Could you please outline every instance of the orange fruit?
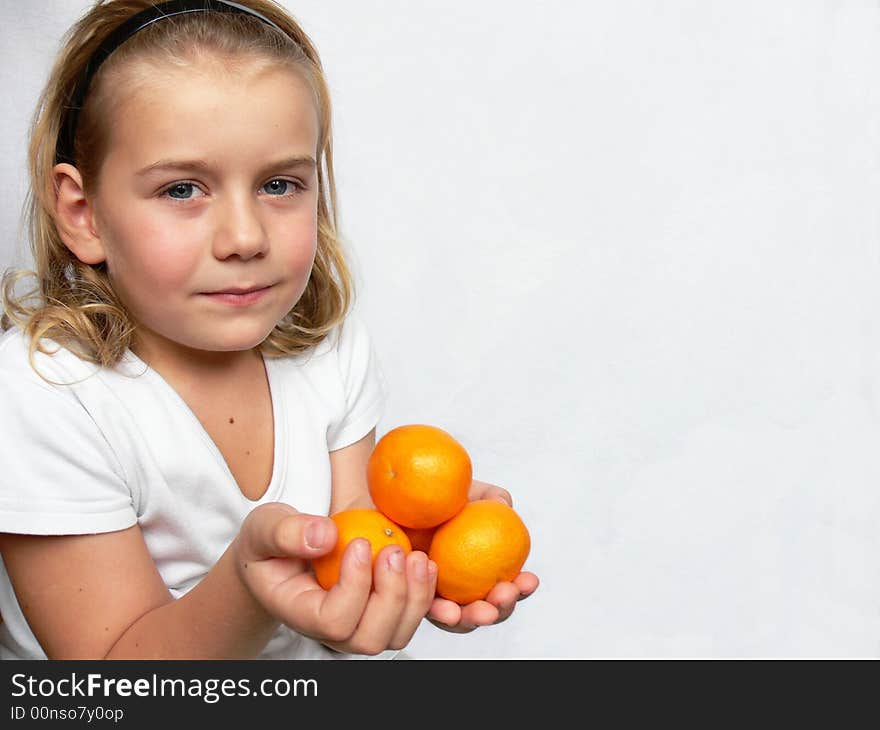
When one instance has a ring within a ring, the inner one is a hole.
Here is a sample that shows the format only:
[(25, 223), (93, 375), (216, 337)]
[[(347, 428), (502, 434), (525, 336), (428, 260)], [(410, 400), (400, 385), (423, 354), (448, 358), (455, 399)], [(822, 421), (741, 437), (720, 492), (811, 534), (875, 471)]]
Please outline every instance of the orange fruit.
[(513, 580), (519, 573), (530, 551), (530, 535), (525, 525), (513, 509), (506, 504), (495, 500), (478, 500), (467, 504), (457, 515), (437, 528), (431, 543), (429, 557), (438, 565), (437, 594), (463, 605), (485, 597), (497, 582)]
[(413, 550), (421, 551), (428, 554), (432, 538), (436, 528), (416, 528), (402, 527), (410, 540)]
[(343, 553), (350, 542), (359, 537), (367, 539), (371, 545), (373, 566), (379, 552), (385, 547), (393, 544), (400, 545), (405, 554), (411, 552), (411, 544), (408, 537), (400, 527), (379, 511), (371, 509), (348, 509), (329, 516), (336, 524), (338, 532), (337, 542), (332, 551), (312, 561), (315, 576), (322, 588), (328, 590), (338, 581)]
[(386, 433), (375, 446), (368, 461), (367, 477), (370, 494), (376, 507), (391, 519), (404, 527), (425, 528), (433, 527), (451, 518), (465, 506), (472, 479), (472, 462), (465, 448), (447, 432), (434, 426), (413, 424), (398, 427)]

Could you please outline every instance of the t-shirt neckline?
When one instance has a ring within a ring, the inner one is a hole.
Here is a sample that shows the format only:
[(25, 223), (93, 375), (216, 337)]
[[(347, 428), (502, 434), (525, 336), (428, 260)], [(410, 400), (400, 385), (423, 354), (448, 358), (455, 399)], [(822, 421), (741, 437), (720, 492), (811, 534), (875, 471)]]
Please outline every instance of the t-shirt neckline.
[(166, 392), (182, 411), (186, 413), (203, 442), (226, 474), (230, 486), (239, 496), (242, 502), (253, 507), (265, 502), (274, 501), (283, 481), (286, 466), (287, 442), (285, 412), (282, 402), (283, 394), (272, 358), (268, 358), (260, 352), (268, 382), (273, 415), (273, 430), (274, 434), (272, 474), (268, 485), (263, 494), (256, 500), (252, 500), (243, 493), (225, 458), (217, 445), (188, 404), (171, 384), (157, 371), (139, 357), (130, 349), (126, 349), (123, 360), (139, 368), (137, 375), (145, 375)]

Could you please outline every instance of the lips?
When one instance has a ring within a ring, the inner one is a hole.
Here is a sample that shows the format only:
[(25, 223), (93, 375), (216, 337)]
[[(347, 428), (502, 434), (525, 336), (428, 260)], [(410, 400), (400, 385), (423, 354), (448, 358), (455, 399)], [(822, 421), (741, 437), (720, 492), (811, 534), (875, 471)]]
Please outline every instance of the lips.
[(221, 290), (212, 291), (203, 293), (210, 294), (235, 294), (240, 295), (250, 293), (268, 288), (272, 285), (255, 285), (257, 286), (243, 287), (233, 287)]
[(272, 285), (260, 287), (233, 287), (225, 290), (214, 292), (207, 292), (201, 295), (206, 300), (225, 306), (237, 308), (249, 307), (265, 300), (269, 296), (269, 291), (272, 287)]

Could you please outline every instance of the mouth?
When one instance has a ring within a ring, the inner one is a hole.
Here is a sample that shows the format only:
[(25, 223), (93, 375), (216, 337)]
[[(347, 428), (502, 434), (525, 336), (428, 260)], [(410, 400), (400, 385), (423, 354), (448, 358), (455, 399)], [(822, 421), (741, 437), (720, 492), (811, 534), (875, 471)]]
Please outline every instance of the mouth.
[(200, 295), (206, 298), (206, 299), (223, 305), (229, 305), (237, 307), (242, 307), (262, 301), (275, 284), (265, 286), (234, 287), (212, 292), (205, 292)]
[(202, 292), (203, 294), (212, 295), (220, 295), (225, 294), (242, 295), (264, 290), (269, 288), (273, 285), (269, 284), (270, 285), (258, 285), (247, 287), (233, 287), (221, 290), (206, 292)]

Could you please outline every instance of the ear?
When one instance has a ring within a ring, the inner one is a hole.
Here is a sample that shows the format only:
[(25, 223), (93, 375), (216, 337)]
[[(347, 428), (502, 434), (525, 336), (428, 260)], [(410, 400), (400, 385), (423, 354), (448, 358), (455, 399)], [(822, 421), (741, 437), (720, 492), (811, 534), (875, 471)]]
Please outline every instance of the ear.
[(63, 242), (80, 261), (87, 264), (97, 264), (106, 260), (106, 252), (95, 225), (93, 207), (87, 199), (83, 190), (82, 179), (78, 170), (70, 164), (63, 163), (56, 165), (53, 169), (56, 194), (56, 224)]

